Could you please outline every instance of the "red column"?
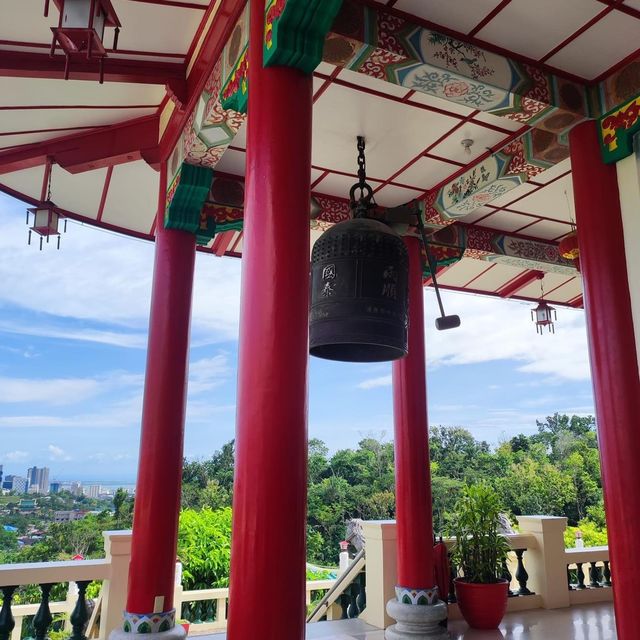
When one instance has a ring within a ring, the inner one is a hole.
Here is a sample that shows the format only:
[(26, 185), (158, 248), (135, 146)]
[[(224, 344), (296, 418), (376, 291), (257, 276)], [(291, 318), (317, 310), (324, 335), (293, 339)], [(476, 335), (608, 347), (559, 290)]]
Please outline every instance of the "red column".
[(257, 636), (282, 640), (304, 639), (305, 603), (307, 444), (307, 389), (310, 234), (309, 219), (311, 158), (312, 78), (295, 69), (284, 67), (262, 68), (265, 0), (251, 0), (247, 176), (241, 305), (233, 523), (228, 640), (246, 640)]
[(399, 587), (418, 590), (430, 590), (434, 585), (433, 532), (431, 485), (429, 457), (426, 385), (426, 367), (421, 248), (419, 240), (415, 238), (404, 238), (409, 254), (409, 320), (408, 355), (404, 358), (393, 362), (392, 369), (394, 409), (395, 464), (397, 539), (397, 583)]
[[(155, 258), (140, 448), (127, 605), (128, 614), (144, 614), (168, 612), (173, 608), (173, 598), (178, 520), (180, 505), (184, 425), (187, 391), (189, 334), (196, 237), (188, 232), (164, 229), (163, 221), (166, 186), (166, 165), (162, 171), (155, 251)], [(158, 597), (163, 598), (163, 603), (154, 606)]]
[(640, 386), (618, 189), (615, 165), (606, 165), (602, 162), (595, 122), (585, 122), (574, 128), (570, 135), (571, 160), (589, 345), (595, 400), (612, 572), (614, 576), (614, 599), (618, 640), (636, 640), (640, 626), (640, 608), (635, 597), (637, 578), (640, 573), (640, 556), (636, 550), (640, 523), (640, 432), (637, 425), (640, 412)]

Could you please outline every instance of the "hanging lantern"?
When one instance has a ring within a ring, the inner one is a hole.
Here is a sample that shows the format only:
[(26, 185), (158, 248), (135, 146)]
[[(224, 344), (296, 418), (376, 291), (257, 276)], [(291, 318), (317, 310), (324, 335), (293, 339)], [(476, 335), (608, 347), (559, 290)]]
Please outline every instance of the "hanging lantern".
[(538, 279), (540, 280), (541, 294), (540, 302), (536, 308), (531, 310), (532, 319), (536, 326), (536, 332), (542, 335), (546, 326), (550, 333), (555, 333), (554, 323), (557, 319), (556, 310), (547, 303), (544, 299), (544, 274), (540, 273)]
[[(98, 61), (100, 66), (100, 83), (103, 82), (104, 68), (104, 60), (107, 56), (104, 37), (106, 27), (115, 27), (113, 50), (117, 48), (118, 33), (121, 25), (110, 0), (52, 0), (60, 12), (58, 27), (52, 27), (53, 37), (51, 48), (52, 57), (58, 44), (66, 55), (65, 79), (69, 78), (70, 59), (82, 56), (91, 61)], [(45, 0), (45, 18), (48, 14), (49, 0)]]
[[(339, 223), (324, 233), (316, 242), (312, 250), (310, 328), (310, 353), (315, 356), (331, 360), (351, 362), (377, 362), (394, 360), (407, 355), (408, 303), (408, 252), (402, 239), (385, 223), (365, 217), (375, 205), (372, 188), (366, 182), (364, 138), (358, 137), (359, 182), (351, 188), (350, 196), (353, 219)], [(357, 190), (361, 195), (356, 201)]]
[(580, 271), (580, 263), (579, 259), (580, 253), (578, 242), (578, 236), (576, 231), (574, 230), (560, 241), (558, 248), (559, 253), (563, 258), (574, 261), (575, 264), (578, 271)]
[[(43, 242), (45, 238), (48, 244), (51, 236), (57, 236), (57, 248), (60, 249), (60, 237), (59, 224), (62, 217), (58, 212), (54, 204), (50, 201), (46, 201), (36, 207), (27, 209), (27, 224), (30, 224), (30, 213), (34, 216), (33, 225), (29, 228), (28, 244), (31, 244), (31, 237), (33, 232), (40, 236), (40, 251), (43, 247)], [(66, 219), (64, 219), (64, 231), (66, 231)]]
[(550, 333), (555, 333), (554, 324), (557, 319), (556, 310), (545, 302), (541, 301), (536, 308), (531, 311), (532, 319), (536, 326), (536, 330), (541, 336), (545, 327), (547, 327)]
[(59, 228), (60, 220), (64, 218), (64, 230), (66, 233), (66, 219), (59, 212), (51, 199), (51, 188), (52, 168), (51, 159), (48, 159), (46, 167), (41, 198), (42, 202), (38, 206), (27, 209), (27, 214), (26, 221), (28, 226), (30, 223), (31, 214), (33, 214), (33, 226), (29, 227), (28, 242), (30, 246), (33, 231), (40, 236), (40, 251), (43, 247), (43, 242), (45, 238), (48, 244), (51, 236), (57, 236), (57, 248), (60, 249), (60, 233)]

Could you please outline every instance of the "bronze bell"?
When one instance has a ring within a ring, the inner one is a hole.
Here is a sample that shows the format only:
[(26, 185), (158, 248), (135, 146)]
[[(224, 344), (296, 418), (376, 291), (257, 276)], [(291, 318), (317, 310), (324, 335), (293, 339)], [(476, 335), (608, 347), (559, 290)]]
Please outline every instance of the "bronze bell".
[(327, 231), (316, 241), (312, 251), (310, 333), (310, 353), (315, 356), (331, 360), (351, 362), (377, 362), (395, 360), (408, 354), (408, 252), (402, 239), (384, 223), (369, 218), (357, 218), (337, 224)]

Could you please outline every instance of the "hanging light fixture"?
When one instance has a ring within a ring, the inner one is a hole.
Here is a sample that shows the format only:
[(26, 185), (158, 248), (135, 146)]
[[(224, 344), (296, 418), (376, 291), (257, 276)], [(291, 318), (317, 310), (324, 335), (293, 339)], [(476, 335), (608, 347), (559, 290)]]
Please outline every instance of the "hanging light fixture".
[(544, 299), (544, 294), (543, 281), (541, 276), (540, 280), (541, 288), (541, 299), (537, 307), (531, 310), (532, 319), (536, 326), (536, 331), (541, 335), (543, 334), (545, 326), (550, 333), (555, 333), (554, 321), (557, 321), (557, 316), (555, 308), (551, 307)]
[(33, 226), (29, 227), (28, 242), (30, 246), (33, 232), (40, 236), (39, 247), (42, 251), (44, 238), (48, 244), (51, 236), (57, 236), (57, 248), (59, 251), (61, 237), (59, 229), (60, 219), (64, 220), (64, 232), (66, 232), (67, 226), (67, 220), (59, 212), (55, 205), (51, 200), (51, 178), (52, 172), (51, 165), (47, 164), (47, 170), (48, 174), (46, 180), (46, 197), (38, 206), (27, 209), (27, 214), (26, 221), (28, 226), (30, 223), (31, 214), (33, 214)]
[(568, 195), (565, 189), (565, 197), (567, 201), (571, 228), (571, 232), (564, 237), (560, 242), (558, 246), (558, 251), (561, 257), (574, 262), (576, 268), (580, 273), (580, 254), (577, 230)]
[[(61, 47), (65, 54), (66, 59), (64, 80), (69, 78), (71, 58), (85, 57), (88, 61), (97, 61), (99, 65), (99, 82), (103, 84), (104, 74), (104, 61), (107, 55), (104, 39), (105, 27), (115, 27), (113, 50), (117, 49), (118, 36), (121, 24), (112, 5), (111, 0), (52, 0), (59, 11), (59, 21), (57, 27), (52, 27), (53, 37), (50, 54), (53, 58), (57, 46)], [(48, 16), (50, 0), (45, 0), (44, 16)]]
[(358, 137), (358, 182), (350, 189), (350, 202), (353, 218), (337, 224), (323, 234), (315, 243), (312, 253), (311, 276), (310, 355), (332, 360), (351, 362), (377, 362), (394, 360), (407, 355), (408, 303), (408, 251), (401, 237), (386, 224), (367, 216), (376, 205), (372, 188), (366, 181), (365, 142), (363, 137)]
[(558, 246), (559, 254), (564, 258), (573, 261), (578, 271), (580, 272), (580, 253), (577, 232), (574, 230), (561, 240)]

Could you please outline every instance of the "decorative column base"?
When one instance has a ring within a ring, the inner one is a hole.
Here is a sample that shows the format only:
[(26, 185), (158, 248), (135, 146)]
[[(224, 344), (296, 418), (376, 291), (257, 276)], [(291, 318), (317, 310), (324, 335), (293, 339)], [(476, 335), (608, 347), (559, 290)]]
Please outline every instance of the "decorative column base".
[(182, 640), (187, 636), (186, 631), (181, 624), (175, 624), (175, 609), (170, 611), (162, 613), (146, 614), (132, 614), (125, 611), (123, 626), (112, 631), (109, 636), (109, 640), (133, 640), (137, 635), (141, 636), (146, 640)]
[(396, 586), (396, 594), (397, 598), (389, 601), (386, 608), (388, 615), (395, 619), (397, 623), (387, 628), (385, 634), (385, 640), (448, 640), (450, 636), (444, 624), (448, 617), (448, 609), (447, 604), (438, 599), (438, 591), (437, 586), (427, 590), (415, 590)]

